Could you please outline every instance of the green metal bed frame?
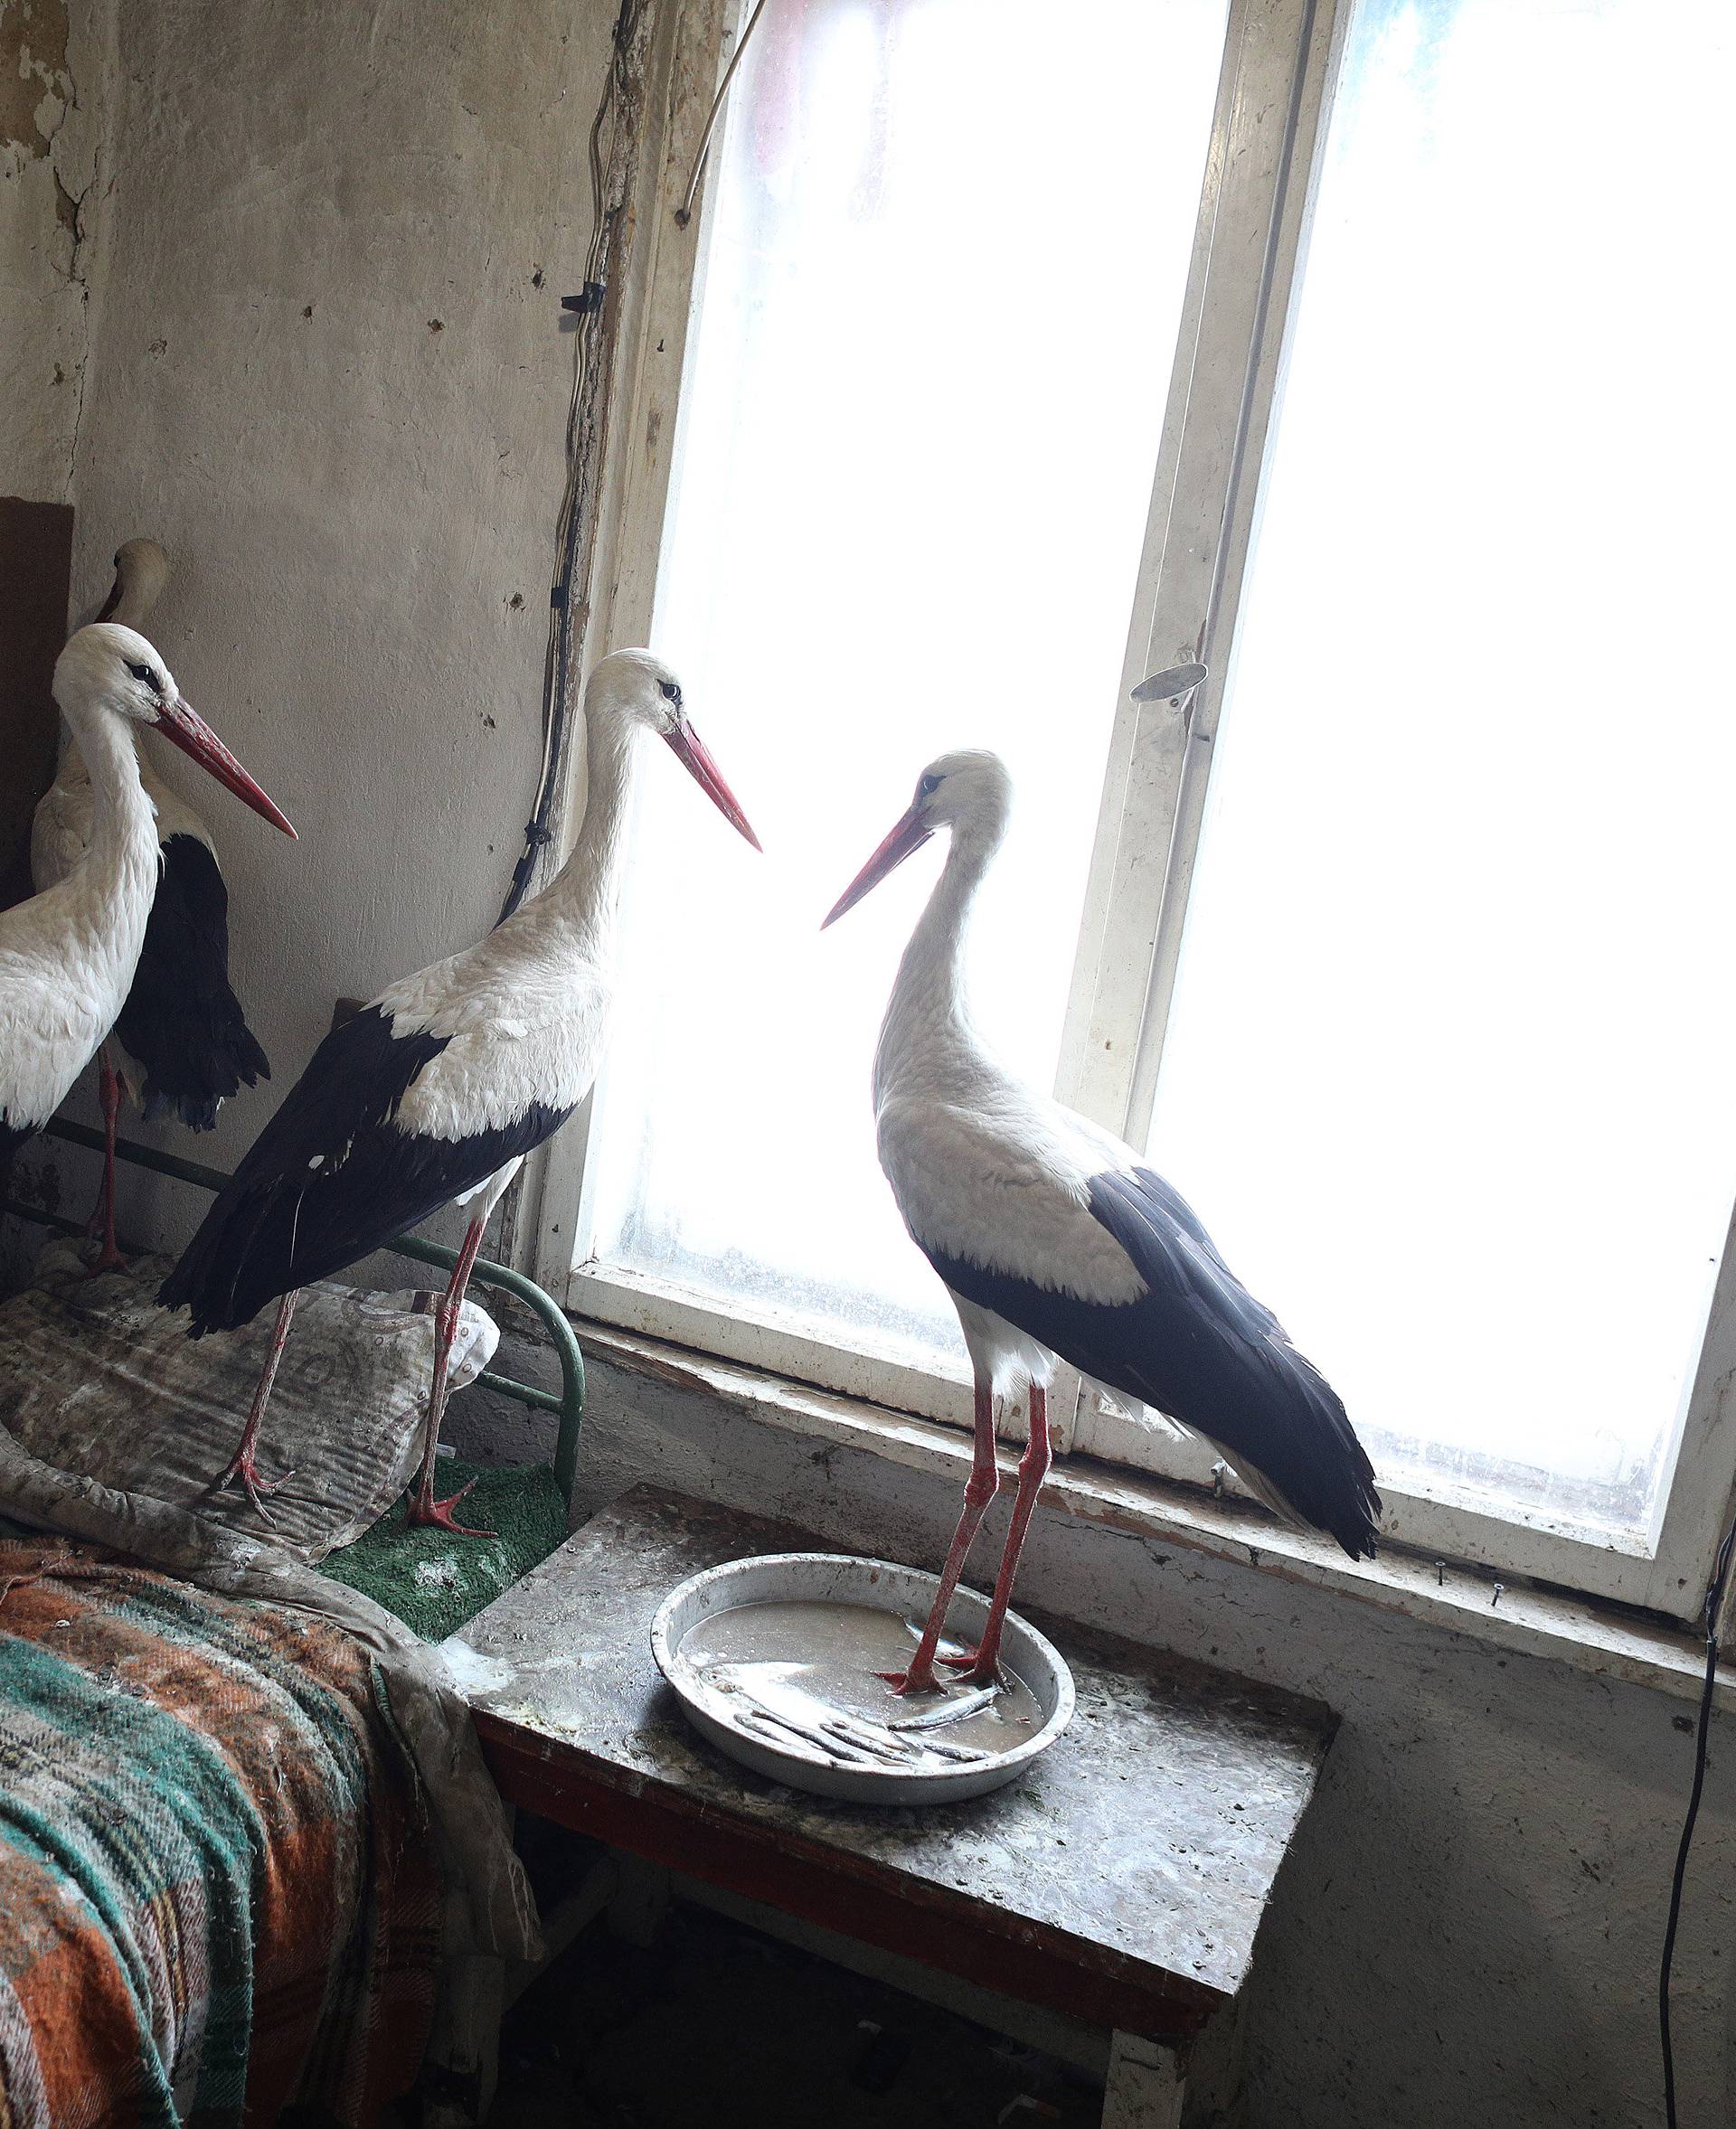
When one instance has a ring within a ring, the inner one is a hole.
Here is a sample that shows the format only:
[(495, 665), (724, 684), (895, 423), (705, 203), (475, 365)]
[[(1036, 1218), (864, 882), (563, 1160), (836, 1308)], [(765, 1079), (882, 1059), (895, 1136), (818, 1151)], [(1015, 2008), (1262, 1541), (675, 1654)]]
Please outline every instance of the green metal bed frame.
[[(559, 1427), (552, 1469), (571, 1513), (586, 1390), (584, 1362), (571, 1324), (552, 1297), (533, 1281), (505, 1267), (478, 1258), (471, 1273), (472, 1282), (499, 1289), (518, 1298), (538, 1316), (560, 1362), (562, 1387), (559, 1395), (487, 1370), (476, 1379), (482, 1385), (527, 1406), (558, 1414)], [(215, 1194), (231, 1180), (224, 1173), (134, 1142), (117, 1139), (116, 1157)], [(405, 1234), (383, 1247), (394, 1255), (450, 1273), (458, 1255), (453, 1248)], [(11, 1196), (0, 1198), (0, 1211), (78, 1237), (85, 1232), (81, 1223)], [(43, 1134), (100, 1155), (105, 1145), (102, 1133), (70, 1121), (52, 1119)]]

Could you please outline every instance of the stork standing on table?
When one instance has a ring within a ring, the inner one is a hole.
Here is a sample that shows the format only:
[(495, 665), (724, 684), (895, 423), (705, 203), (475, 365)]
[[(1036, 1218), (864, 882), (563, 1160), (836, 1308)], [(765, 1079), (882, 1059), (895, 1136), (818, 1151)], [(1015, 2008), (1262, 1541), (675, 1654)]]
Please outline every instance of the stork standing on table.
[(130, 627), (111, 622), (92, 624), (74, 633), (55, 664), (52, 692), (88, 770), (91, 799), (89, 845), (82, 858), (59, 883), (0, 914), (0, 1172), (18, 1145), (47, 1123), (108, 1033), (133, 982), (160, 869), (157, 815), (141, 778), (134, 737), (142, 727), (157, 730), (266, 819), (293, 837), (289, 823), (183, 697), (162, 658), (146, 639)]
[[(139, 780), (156, 809), (161, 869), (133, 982), (109, 1036), (99, 1050), (105, 1138), (104, 1185), (91, 1225), (104, 1238), (93, 1273), (124, 1265), (115, 1240), (114, 1148), (118, 1108), (127, 1085), (112, 1055), (117, 1043), (138, 1066), (139, 1094), (147, 1121), (170, 1113), (193, 1131), (212, 1129), (222, 1100), (269, 1076), (269, 1064), (228, 979), (228, 897), (210, 834), (199, 815), (175, 794), (140, 758)], [(96, 804), (90, 777), (76, 739), (64, 748), (55, 779), (34, 813), (31, 852), (33, 883), (42, 891), (68, 877), (90, 847)], [(156, 541), (135, 538), (115, 554), (115, 583), (99, 618), (142, 629), (168, 579), (168, 557)]]
[(622, 650), (599, 663), (584, 692), (589, 787), (580, 834), (568, 863), (547, 889), (474, 947), (392, 984), (328, 1035), (220, 1195), (158, 1295), (165, 1306), (191, 1305), (191, 1335), (246, 1324), (272, 1299), (280, 1301), (269, 1358), (236, 1454), (219, 1484), (240, 1481), (255, 1507), (281, 1481), (261, 1482), (254, 1452), (298, 1287), (343, 1269), (456, 1200), (471, 1212), (448, 1289), (437, 1311), (434, 1372), (410, 1521), (463, 1531), (450, 1512), (462, 1493), (437, 1502), (431, 1484), (458, 1313), (487, 1219), (527, 1154), (553, 1135), (591, 1088), (607, 1024), (624, 827), (637, 741), (646, 730), (661, 736), (732, 825), (758, 849), (751, 827), (688, 720), (675, 676), (646, 651)]
[(963, 957), (969, 910), (1005, 833), (1012, 795), (1007, 771), (992, 752), (958, 752), (939, 758), (921, 775), (912, 803), (824, 921), (829, 926), (943, 826), (952, 833), (947, 863), (902, 958), (877, 1046), (873, 1075), (879, 1156), (909, 1231), (946, 1284), (958, 1315), (975, 1377), (974, 1457), (964, 1503), (934, 1605), (908, 1672), (885, 1675), (899, 1691), (935, 1690), (935, 1651), (972, 1541), (998, 1484), (995, 1443), (995, 1400), (1029, 1383), (1029, 1438), (988, 1616), (976, 1651), (953, 1662), (979, 1683), (992, 1680), (1021, 1549), (1052, 1455), (1045, 1397), (1058, 1359), (1069, 1362), (1117, 1407), (1142, 1418), (1146, 1408), (1209, 1439), (1260, 1499), (1283, 1517), (1329, 1531), (1353, 1558), (1373, 1553), (1380, 1504), (1370, 1464), (1331, 1386), (1291, 1345), (1275, 1316), (1234, 1277), (1182, 1196), (1111, 1134), (1016, 1081), (992, 1058), (973, 1028), (965, 1001)]

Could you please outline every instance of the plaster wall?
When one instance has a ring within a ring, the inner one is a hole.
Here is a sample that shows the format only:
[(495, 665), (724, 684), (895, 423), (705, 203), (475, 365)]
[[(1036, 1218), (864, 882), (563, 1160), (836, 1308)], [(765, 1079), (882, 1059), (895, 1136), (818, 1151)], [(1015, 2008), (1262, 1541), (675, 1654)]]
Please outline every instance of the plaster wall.
[(99, 272), (101, 209), (105, 178), (100, 157), (104, 115), (112, 92), (113, 25), (110, 0), (69, 7), (68, 0), (0, 0), (0, 491), (36, 501), (70, 501), (90, 350), (92, 293)]
[[(399, 0), (360, 8), (339, 0), (157, 0), (121, 10), (108, 237), (112, 259), (76, 455), (75, 615), (87, 616), (106, 589), (117, 542), (147, 532), (169, 548), (175, 572), (150, 628), (183, 688), (297, 824), (292, 845), (156, 741), (159, 765), (212, 825), (231, 889), (232, 972), (277, 1077), (226, 1107), (214, 1136), (197, 1145), (166, 1128), (146, 1135), (231, 1167), (329, 1024), (332, 1006), (473, 941), (492, 923), (519, 848), (540, 758), (540, 692), (551, 555), (573, 356), (558, 298), (577, 285), (591, 215), (585, 147), (609, 48), (612, 7), (520, 0), (510, 10)], [(176, 1192), (128, 1172), (121, 1208), (130, 1231), (177, 1236), (188, 1213)], [(61, 1154), (36, 1155), (67, 1170), (69, 1195), (88, 1186)]]

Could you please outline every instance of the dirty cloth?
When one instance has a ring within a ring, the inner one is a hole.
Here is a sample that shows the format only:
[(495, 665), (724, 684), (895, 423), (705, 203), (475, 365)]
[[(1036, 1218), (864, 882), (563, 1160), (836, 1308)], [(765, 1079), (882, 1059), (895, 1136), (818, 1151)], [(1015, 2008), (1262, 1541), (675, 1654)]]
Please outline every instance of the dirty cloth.
[[(373, 1293), (323, 1282), (300, 1297), (261, 1435), (259, 1457), (269, 1478), (291, 1471), (271, 1499), (269, 1534), (241, 1493), (210, 1489), (231, 1458), (268, 1353), (274, 1311), (236, 1333), (188, 1339), (185, 1313), (160, 1309), (154, 1297), (171, 1260), (140, 1256), (129, 1269), (89, 1278), (77, 1243), (61, 1239), (42, 1248), (27, 1287), (0, 1305), (0, 1422), (30, 1455), (61, 1470), (90, 1474), (119, 1493), (139, 1492), (278, 1547), (311, 1566), (367, 1530), (401, 1493), (418, 1462), (433, 1366), (435, 1295), (426, 1292)], [(464, 1303), (448, 1367), (451, 1388), (462, 1389), (489, 1364), (500, 1333), (486, 1311)]]
[[(222, 1597), (281, 1606), (339, 1625), (358, 1643), (372, 1665), (378, 1694), (422, 1793), (447, 1891), (445, 1950), (450, 1959), (480, 1953), (529, 1959), (541, 1949), (534, 1901), (512, 1844), (505, 1810), (481, 1757), (471, 1717), (443, 1656), (369, 1598), (332, 1580), (266, 1538), (250, 1536), (141, 1491), (125, 1493), (32, 1455), (0, 1425), (0, 1518), (110, 1548)], [(18, 1363), (0, 1348), (0, 1381)]]
[(442, 1888), (420, 1796), (380, 1700), (368, 1653), (329, 1621), (287, 1608), (231, 1603), (93, 1548), (40, 1539), (0, 1542), (0, 2120), (11, 2129), (92, 2129), (269, 2123), (294, 2099), (353, 2129), (363, 2129), (413, 2081), (427, 2040), (440, 1971)]

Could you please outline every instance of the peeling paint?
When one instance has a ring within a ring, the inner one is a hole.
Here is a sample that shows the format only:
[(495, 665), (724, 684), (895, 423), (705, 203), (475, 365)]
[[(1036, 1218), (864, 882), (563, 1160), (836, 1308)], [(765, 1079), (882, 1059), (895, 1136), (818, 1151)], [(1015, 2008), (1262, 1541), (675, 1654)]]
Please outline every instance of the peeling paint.
[(0, 148), (20, 151), (24, 159), (39, 159), (49, 155), (55, 136), (74, 97), (69, 64), (69, 18), (66, 0), (0, 0)]
[(84, 403), (92, 322), (95, 203), (102, 194), (101, 114), (111, 73), (115, 1), (0, 0), (0, 369), (8, 378), (8, 392), (0, 402), (0, 488), (41, 498), (69, 498)]

